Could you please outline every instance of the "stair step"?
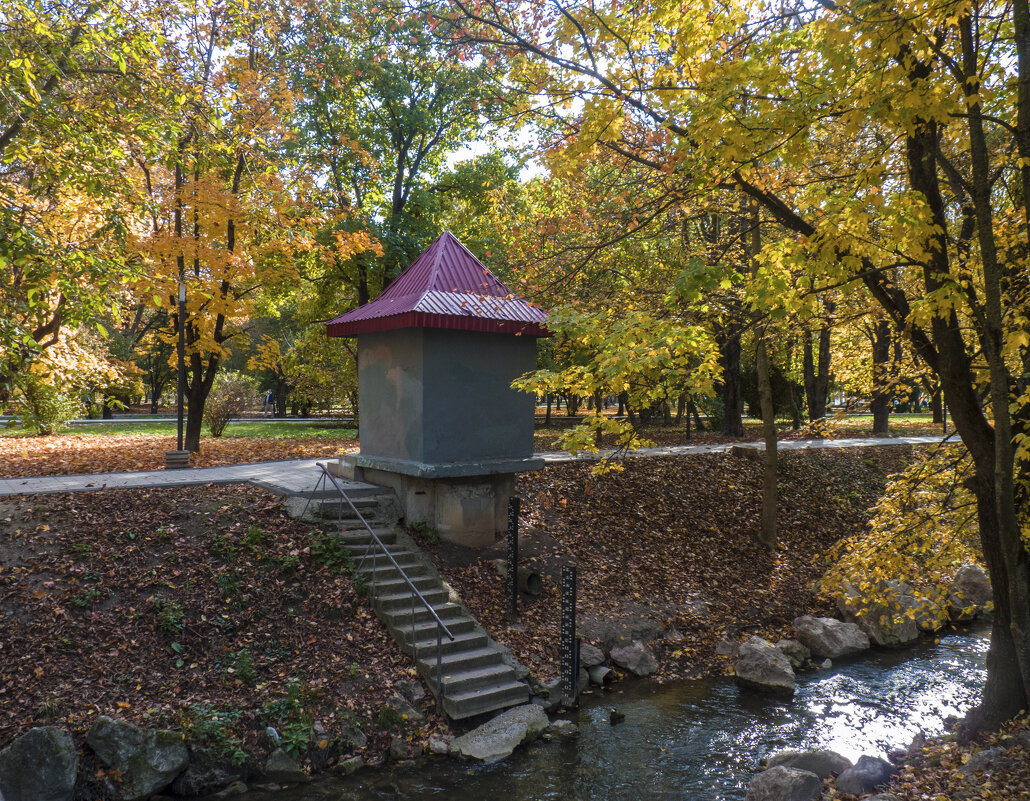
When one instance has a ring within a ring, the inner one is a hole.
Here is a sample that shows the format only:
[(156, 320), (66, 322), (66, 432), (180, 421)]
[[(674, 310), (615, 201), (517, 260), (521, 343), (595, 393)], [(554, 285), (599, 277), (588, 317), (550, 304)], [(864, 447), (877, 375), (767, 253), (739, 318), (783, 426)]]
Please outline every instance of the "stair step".
[[(349, 547), (356, 547), (367, 546), (372, 542), (372, 538), (364, 527), (350, 530), (345, 529), (331, 535), (335, 538), (340, 540)], [(397, 539), (396, 532), (390, 529), (372, 527), (372, 529), (379, 538), (381, 542), (389, 546), (395, 544)]]
[[(403, 574), (415, 582), (416, 578), (423, 580), (431, 580), (435, 586), (440, 586), (438, 579), (430, 574), (427, 567), (422, 563), (403, 566)], [(402, 581), (402, 572), (391, 565), (387, 567), (378, 567), (375, 572), (375, 579), (377, 590), (385, 584), (394, 581)], [(357, 572), (371, 585), (373, 570), (358, 569), (360, 562), (360, 557), (354, 558)], [(422, 585), (417, 585), (421, 589)]]
[[(471, 628), (460, 631), (451, 630), (455, 640), (448, 640), (446, 636), (442, 637), (440, 647), (441, 653), (445, 655), (487, 646), (488, 637), (482, 631), (474, 631), (474, 623)], [(435, 624), (424, 636), (416, 637), (415, 647), (414, 651), (416, 659), (435, 657), (437, 645)], [(412, 652), (409, 638), (405, 637), (400, 643), (402, 650), (408, 653)], [(406, 633), (410, 636), (410, 628)]]
[[(411, 626), (411, 607), (391, 610), (384, 610), (381, 614), (381, 619), (390, 627), (402, 628)], [(449, 621), (468, 618), (463, 608), (453, 603), (446, 603), (433, 607), (436, 614), (449, 626)], [(435, 620), (430, 611), (421, 605), (417, 605), (414, 612), (416, 624)]]
[[(431, 619), (427, 621), (416, 622), (413, 628), (411, 624), (391, 626), (391, 629), (402, 648), (409, 650), (408, 646), (412, 640), (412, 633), (414, 628), (414, 641), (419, 644), (430, 643), (435, 657), (437, 630), (438, 625), (435, 620)], [(443, 618), (444, 624), (449, 632), (457, 638), (457, 635), (472, 632), (475, 628), (475, 621), (466, 615), (448, 620)], [(441, 631), (441, 643), (450, 644), (446, 632)]]
[(378, 568), (386, 566), (393, 566), (394, 562), (402, 565), (407, 564), (422, 564), (422, 560), (417, 557), (411, 552), (405, 549), (395, 550), (391, 549), (389, 557), (383, 553), (381, 549), (377, 549), (368, 553), (367, 557), (365, 554), (355, 554), (352, 550), (352, 555), (357, 559), (363, 559), (363, 569), (371, 570), (373, 564)]
[(506, 708), (528, 702), (529, 688), (524, 684), (512, 680), (489, 687), (483, 687), (453, 694), (444, 693), (443, 708), (447, 715), (455, 720), (472, 717), (488, 712)]
[[(412, 606), (412, 593), (408, 592), (385, 594), (378, 594), (373, 588), (374, 603), (377, 610), (394, 610)], [(442, 589), (431, 589), (422, 593), (423, 598), (431, 605), (443, 604), (449, 600), (449, 593)], [(416, 597), (413, 603), (416, 607), (422, 603)]]
[(449, 673), (445, 671), (443, 677), (443, 683), (445, 695), (453, 696), (468, 691), (484, 687), (491, 687), (504, 682), (514, 680), (514, 669), (502, 662), (489, 665), (467, 669), (460, 669)]
[[(355, 566), (355, 573), (371, 586), (374, 578), (377, 587), (383, 583), (399, 579), (402, 571), (406, 575), (413, 578), (417, 576), (426, 577), (427, 573), (425, 565), (420, 562), (410, 561), (399, 561), (399, 569), (391, 564), (379, 565), (373, 570), (370, 559), (364, 562), (359, 558), (354, 558)], [(436, 585), (440, 586), (437, 580)]]
[[(387, 576), (382, 573), (378, 574), (374, 588), (376, 595), (391, 595), (403, 592), (409, 592), (412, 585), (424, 595), (427, 590), (440, 588), (439, 582), (435, 577), (414, 575), (405, 570), (408, 580), (403, 579), (394, 569), (394, 576)], [(416, 606), (420, 605), (417, 600)]]
[(374, 555), (384, 556), (384, 547), (396, 558), (398, 552), (409, 554), (411, 553), (395, 543), (389, 543), (383, 542), (383, 544), (373, 543), (349, 544), (347, 546), (351, 553), (356, 557), (368, 554), (370, 559)]
[[(496, 649), (491, 647), (481, 647), (447, 654), (441, 658), (442, 671), (444, 676), (453, 675), (458, 672), (491, 666), (492, 665), (504, 665), (502, 654)], [(418, 660), (418, 668), (435, 682), (436, 670), (436, 653)]]

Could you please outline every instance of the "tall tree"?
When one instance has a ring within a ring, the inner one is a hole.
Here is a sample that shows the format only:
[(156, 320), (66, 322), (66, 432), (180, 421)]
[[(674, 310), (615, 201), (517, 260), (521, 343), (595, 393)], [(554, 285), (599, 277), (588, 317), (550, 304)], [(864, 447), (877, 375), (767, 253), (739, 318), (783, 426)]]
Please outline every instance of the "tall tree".
[(136, 268), (121, 246), (136, 208), (125, 164), (127, 149), (148, 139), (162, 139), (164, 96), (157, 81), (155, 51), (160, 34), (156, 7), (142, 0), (115, 6), (95, 2), (11, 0), (0, 13), (0, 306), (0, 393), (45, 350), (60, 343), (63, 330), (73, 330), (109, 311), (108, 297)]
[[(600, 143), (660, 172), (676, 174), (695, 192), (726, 191), (750, 196), (794, 238), (765, 248), (771, 258), (808, 267), (814, 289), (862, 286), (940, 380), (952, 417), (973, 462), (981, 544), (992, 580), (996, 610), (985, 693), (971, 727), (993, 726), (1030, 705), (1030, 557), (1019, 527), (1027, 526), (1030, 497), (1030, 397), (1025, 376), (1030, 372), (1026, 257), (1030, 244), (1030, 15), (1027, 2), (859, 3), (825, 0), (815, 9), (730, 3), (685, 16), (679, 3), (662, 1), (619, 14), (615, 4), (454, 0), (466, 18), (465, 38), (547, 66), (535, 71), (554, 98), (580, 97), (586, 105), (578, 123), (582, 152)], [(644, 147), (625, 133), (627, 119), (666, 133), (662, 147)], [(979, 370), (969, 355), (982, 351), (987, 370)], [(985, 378), (990, 384), (986, 406), (977, 390)]]

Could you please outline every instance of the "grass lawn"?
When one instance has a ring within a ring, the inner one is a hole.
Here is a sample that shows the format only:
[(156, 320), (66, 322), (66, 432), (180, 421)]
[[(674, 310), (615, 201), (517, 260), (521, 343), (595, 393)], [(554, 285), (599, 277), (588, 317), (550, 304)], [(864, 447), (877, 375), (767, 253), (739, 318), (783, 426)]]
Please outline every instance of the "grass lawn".
[[(293, 438), (316, 437), (338, 440), (355, 440), (358, 432), (352, 423), (326, 421), (297, 423), (270, 419), (230, 423), (226, 428), (222, 438)], [(146, 435), (175, 436), (177, 430), (176, 421), (147, 421), (110, 423), (98, 420), (94, 423), (78, 424), (65, 430), (65, 436), (82, 437), (107, 437), (115, 435)], [(0, 432), (0, 437), (29, 437), (35, 435), (22, 429), (12, 428)], [(206, 425), (202, 435), (208, 434)]]

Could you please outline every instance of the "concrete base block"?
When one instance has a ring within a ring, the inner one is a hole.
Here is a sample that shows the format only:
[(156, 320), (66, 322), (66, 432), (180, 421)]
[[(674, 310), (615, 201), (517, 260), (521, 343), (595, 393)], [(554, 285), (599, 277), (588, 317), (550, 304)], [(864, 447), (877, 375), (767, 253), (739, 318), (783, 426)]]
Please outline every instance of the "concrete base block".
[(355, 464), (355, 455), (344, 455), (339, 457), (336, 461), (329, 461), (326, 465), (328, 472), (335, 477), (355, 481), (364, 481), (363, 473), (363, 469)]
[(362, 475), (356, 479), (393, 489), (401, 507), (400, 512), (407, 524), (424, 523), (438, 532), (442, 540), (469, 547), (489, 547), (507, 528), (507, 501), (514, 493), (514, 473), (479, 476), (444, 478), (425, 478), (365, 467), (355, 467)]
[(165, 452), (165, 469), (185, 469), (190, 467), (189, 460), (190, 454), (189, 450), (173, 450)]

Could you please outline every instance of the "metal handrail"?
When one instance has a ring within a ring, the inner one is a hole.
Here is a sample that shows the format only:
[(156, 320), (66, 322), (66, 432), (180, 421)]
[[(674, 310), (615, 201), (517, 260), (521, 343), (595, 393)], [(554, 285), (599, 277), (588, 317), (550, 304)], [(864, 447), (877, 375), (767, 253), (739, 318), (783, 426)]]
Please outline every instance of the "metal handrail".
[[(360, 521), (372, 539), (372, 541), (387, 557), (411, 591), (411, 637), (412, 657), (417, 660), (417, 654), (415, 650), (415, 623), (414, 606), (416, 597), (437, 623), (436, 683), (438, 704), (442, 704), (442, 634), (446, 634), (450, 641), (456, 639), (432, 606), (424, 597), (398, 563), (355, 505), (343, 487), (337, 482), (336, 477), (331, 474), (324, 463), (316, 462), (323, 475), (323, 480), (328, 480), (337, 490)], [(373, 556), (372, 569), (372, 588), (376, 588), (376, 562)], [(362, 557), (355, 569), (360, 568), (373, 550), (369, 549)]]

